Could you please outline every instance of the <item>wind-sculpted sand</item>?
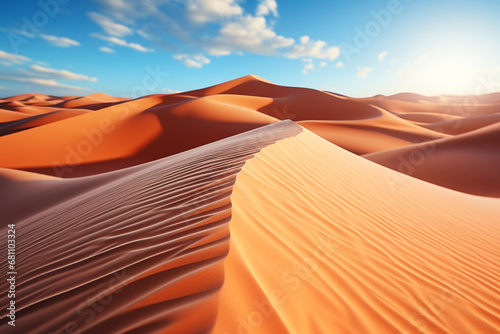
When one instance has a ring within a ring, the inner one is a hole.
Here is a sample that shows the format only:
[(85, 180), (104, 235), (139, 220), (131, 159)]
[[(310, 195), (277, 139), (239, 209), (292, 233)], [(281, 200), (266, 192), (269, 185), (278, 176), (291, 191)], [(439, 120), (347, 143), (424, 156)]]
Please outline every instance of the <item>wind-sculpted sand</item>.
[[(8, 326), (7, 293), (0, 295), (2, 333), (493, 333), (500, 331), (500, 158), (500, 95), (425, 97), (410, 93), (359, 99), (310, 89), (279, 86), (255, 76), (248, 76), (208, 88), (176, 94), (147, 96), (132, 100), (100, 94), (60, 97), (37, 94), (25, 94), (0, 100), (0, 204), (2, 239), (6, 245), (7, 224), (16, 224), (16, 327)], [(10, 283), (2, 278), (1, 289), (7, 292)], [(7, 263), (2, 261), (2, 272), (7, 272)]]

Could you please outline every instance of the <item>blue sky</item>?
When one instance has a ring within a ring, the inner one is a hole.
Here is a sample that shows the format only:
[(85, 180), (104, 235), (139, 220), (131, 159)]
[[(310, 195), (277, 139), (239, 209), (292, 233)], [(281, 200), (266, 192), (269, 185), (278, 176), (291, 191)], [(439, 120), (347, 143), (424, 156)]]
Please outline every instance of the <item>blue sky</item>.
[(278, 84), (327, 90), (358, 97), (380, 94), (388, 95), (408, 91), (427, 95), (448, 94), (474, 94), (500, 91), (500, 19), (500, 1), (429, 0), (341, 1), (313, 0), (309, 1), (277, 0), (98, 0), (92, 1), (70, 0), (19, 1), (2, 3), (0, 26), (0, 97), (30, 92), (58, 95), (84, 95), (101, 92), (116, 96), (136, 97), (149, 94), (191, 90), (223, 82), (248, 74), (255, 74)]

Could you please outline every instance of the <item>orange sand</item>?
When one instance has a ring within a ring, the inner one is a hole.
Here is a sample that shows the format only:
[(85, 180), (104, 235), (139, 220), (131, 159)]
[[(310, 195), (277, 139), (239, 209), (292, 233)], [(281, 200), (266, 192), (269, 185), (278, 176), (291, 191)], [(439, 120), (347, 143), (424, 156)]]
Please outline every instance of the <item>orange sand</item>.
[[(25, 94), (0, 100), (0, 207), (3, 237), (9, 223), (15, 223), (17, 240), (16, 329), (7, 324), (7, 294), (0, 295), (2, 333), (273, 333), (491, 333), (500, 332), (500, 247), (500, 126), (500, 95), (426, 97), (408, 93), (359, 99), (303, 88), (278, 86), (255, 76), (248, 76), (211, 87), (179, 94), (146, 96), (133, 100), (100, 94), (60, 97), (37, 94)], [(7, 280), (1, 280), (2, 291), (8, 291)], [(7, 263), (2, 261), (2, 271), (7, 273)]]

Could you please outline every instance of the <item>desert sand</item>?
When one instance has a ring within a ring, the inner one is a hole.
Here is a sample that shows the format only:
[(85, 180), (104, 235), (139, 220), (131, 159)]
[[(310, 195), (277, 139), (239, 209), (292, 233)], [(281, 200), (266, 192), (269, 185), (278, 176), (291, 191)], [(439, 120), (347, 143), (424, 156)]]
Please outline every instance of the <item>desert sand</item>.
[[(170, 95), (149, 95), (134, 100), (100, 94), (61, 97), (38, 94), (25, 94), (0, 100), (0, 205), (4, 243), (8, 224), (16, 224), (16, 328), (7, 325), (7, 294), (1, 294), (1, 333), (493, 333), (500, 331), (500, 101), (500, 95), (427, 97), (409, 93), (358, 99), (311, 89), (280, 86), (252, 75), (210, 87)], [(6, 280), (1, 280), (2, 291), (10, 290)], [(2, 272), (8, 272), (7, 263), (2, 261)]]

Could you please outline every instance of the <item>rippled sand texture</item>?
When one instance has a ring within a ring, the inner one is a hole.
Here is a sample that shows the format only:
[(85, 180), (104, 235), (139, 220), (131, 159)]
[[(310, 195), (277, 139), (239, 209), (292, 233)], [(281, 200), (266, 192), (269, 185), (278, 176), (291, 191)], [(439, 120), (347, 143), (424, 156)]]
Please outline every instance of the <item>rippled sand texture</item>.
[[(30, 93), (0, 100), (0, 212), (2, 216), (1, 237), (5, 245), (7, 223), (16, 223), (17, 266), (16, 327), (7, 326), (6, 294), (0, 295), (1, 333), (297, 333), (500, 333), (500, 94), (468, 97), (427, 97), (411, 94), (354, 98), (303, 88), (278, 86), (254, 75), (210, 87), (178, 94), (145, 96), (134, 100), (101, 94), (61, 97)], [(6, 280), (0, 280), (1, 291), (8, 290)], [(6, 272), (6, 262), (2, 260), (1, 271)]]
[(230, 251), (225, 263), (225, 281), (221, 294), (216, 333), (494, 333), (500, 329), (500, 267), (500, 203), (498, 199), (483, 198), (452, 191), (409, 177), (396, 177), (396, 172), (385, 169), (337, 147), (306, 130), (297, 136), (279, 142), (266, 148), (247, 163), (238, 175), (233, 194), (233, 217), (230, 224)]
[[(84, 178), (76, 184), (73, 180), (55, 179), (35, 180), (26, 172), (11, 173), (9, 178), (35, 184), (40, 196), (55, 195), (59, 192), (71, 193), (71, 186), (78, 192), (83, 183), (92, 184), (92, 188), (72, 197), (46, 203), (44, 210), (17, 223), (18, 266), (17, 297), (18, 308), (16, 330), (23, 333), (72, 332), (76, 329), (93, 333), (154, 332), (194, 333), (208, 331), (213, 325), (218, 309), (218, 292), (224, 279), (223, 261), (228, 252), (229, 240), (228, 224), (231, 216), (230, 196), (235, 178), (244, 162), (265, 146), (277, 140), (301, 132), (300, 127), (292, 122), (282, 122), (249, 132), (170, 157), (127, 169)], [(17, 208), (5, 208), (5, 212), (21, 210), (24, 203), (19, 203)], [(9, 329), (6, 322), (2, 322), (0, 328), (3, 333)], [(2, 291), (7, 291), (7, 280), (1, 283)], [(17, 201), (22, 202), (23, 193), (17, 193)], [(6, 303), (6, 295), (2, 295), (2, 305)]]

